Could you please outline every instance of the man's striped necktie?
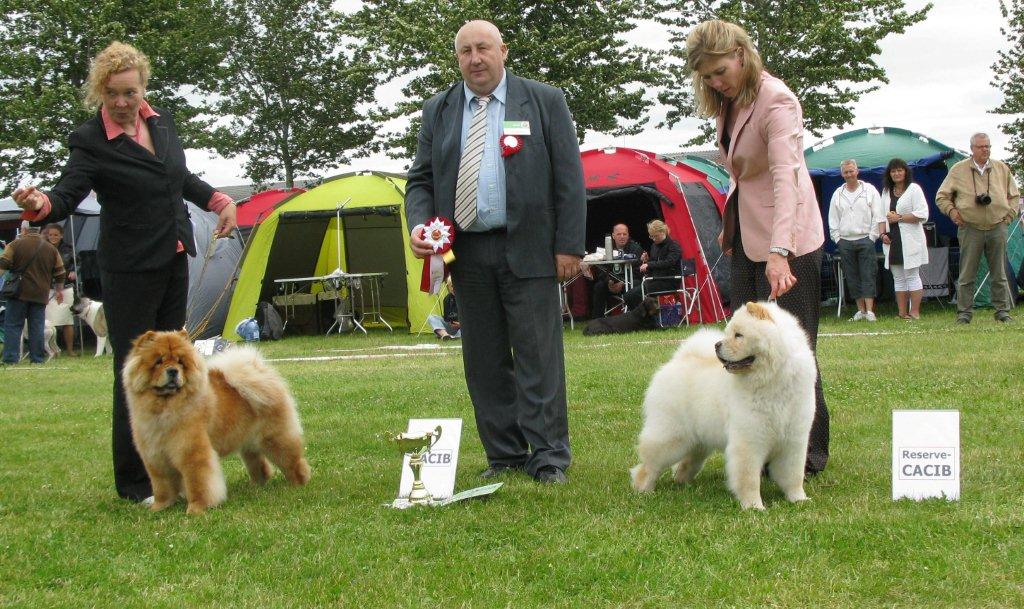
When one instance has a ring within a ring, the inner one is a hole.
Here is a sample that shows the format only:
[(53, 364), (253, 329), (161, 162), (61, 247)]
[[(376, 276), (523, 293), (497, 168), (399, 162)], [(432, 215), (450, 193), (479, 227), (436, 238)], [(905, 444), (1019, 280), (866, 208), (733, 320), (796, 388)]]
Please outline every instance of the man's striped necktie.
[(471, 226), (477, 217), (477, 185), (487, 134), (487, 116), (486, 107), (491, 98), (485, 96), (473, 98), (478, 104), (473, 115), (467, 137), (462, 153), (457, 180), (455, 202), (455, 222), (459, 228), (465, 229)]

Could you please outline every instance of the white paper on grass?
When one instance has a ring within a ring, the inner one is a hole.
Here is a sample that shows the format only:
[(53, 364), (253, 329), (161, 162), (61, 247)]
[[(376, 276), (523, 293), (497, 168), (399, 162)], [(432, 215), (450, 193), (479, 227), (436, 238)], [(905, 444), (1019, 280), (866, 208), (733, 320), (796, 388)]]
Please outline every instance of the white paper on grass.
[(893, 499), (909, 498), (917, 500), (929, 498), (945, 498), (949, 500), (958, 500), (960, 495), (960, 451), (959, 410), (894, 410), (893, 415), (892, 492)]
[[(442, 428), (441, 438), (423, 457), (424, 462), (421, 471), (421, 479), (434, 500), (442, 500), (451, 497), (454, 492), (462, 425), (462, 419), (410, 419), (407, 430), (408, 434), (414, 434), (433, 431), (439, 424)], [(406, 455), (403, 459), (398, 498), (407, 498), (412, 489), (413, 475), (409, 465), (410, 456)]]

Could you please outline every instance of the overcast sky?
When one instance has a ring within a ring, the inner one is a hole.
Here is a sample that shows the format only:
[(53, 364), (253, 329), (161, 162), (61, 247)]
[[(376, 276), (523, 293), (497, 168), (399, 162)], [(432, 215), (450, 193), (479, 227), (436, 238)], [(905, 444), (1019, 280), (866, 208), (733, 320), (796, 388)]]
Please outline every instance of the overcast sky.
[[(998, 32), (1003, 20), (996, 0), (934, 0), (935, 5), (926, 20), (912, 27), (903, 36), (891, 36), (882, 42), (879, 63), (888, 73), (890, 84), (864, 96), (855, 106), (855, 119), (851, 125), (827, 133), (826, 137), (850, 130), (876, 126), (898, 127), (921, 133), (957, 149), (967, 150), (970, 134), (983, 130), (991, 135), (994, 158), (1005, 158), (1008, 139), (999, 129), (999, 124), (1008, 122), (1008, 117), (988, 113), (1002, 101), (1001, 93), (990, 84), (996, 53), (1010, 45)], [(637, 148), (660, 153), (677, 152), (684, 149), (683, 144), (696, 134), (698, 121), (692, 120), (670, 129), (651, 129), (635, 136), (617, 137), (589, 132), (581, 148), (586, 149), (611, 145)], [(241, 174), (241, 161), (213, 156), (207, 151), (191, 150), (187, 152), (189, 167), (216, 187), (247, 183)], [(356, 160), (352, 165), (329, 173), (334, 174), (355, 169), (403, 170), (410, 161), (376, 156)], [(656, 40), (663, 30), (652, 26), (635, 32), (639, 39)], [(926, 0), (906, 0), (907, 8), (916, 10), (926, 4)], [(664, 111), (656, 110), (651, 123), (657, 123)], [(817, 139), (809, 136), (805, 142), (812, 145)]]

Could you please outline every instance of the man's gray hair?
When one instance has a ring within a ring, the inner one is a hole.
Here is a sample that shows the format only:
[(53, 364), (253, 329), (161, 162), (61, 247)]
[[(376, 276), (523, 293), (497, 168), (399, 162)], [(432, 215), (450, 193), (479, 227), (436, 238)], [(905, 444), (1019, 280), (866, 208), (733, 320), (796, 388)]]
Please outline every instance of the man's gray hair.
[(847, 166), (851, 166), (851, 165), (856, 168), (858, 167), (857, 161), (856, 160), (851, 158), (852, 159), (847, 159), (843, 160), (840, 164), (840, 169)]
[(970, 141), (970, 145), (975, 145), (976, 140), (982, 138), (986, 139), (990, 139), (987, 133), (981, 132), (977, 132), (971, 136)]

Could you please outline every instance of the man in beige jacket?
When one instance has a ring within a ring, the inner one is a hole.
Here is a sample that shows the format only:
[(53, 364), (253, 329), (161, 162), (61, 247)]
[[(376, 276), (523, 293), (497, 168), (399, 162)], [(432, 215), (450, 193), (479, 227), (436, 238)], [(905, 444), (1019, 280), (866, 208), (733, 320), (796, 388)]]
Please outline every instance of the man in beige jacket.
[(984, 254), (990, 273), (992, 302), (995, 308), (995, 319), (1000, 322), (1012, 322), (1009, 312), (1013, 303), (1006, 271), (1006, 247), (1008, 226), (1016, 219), (1020, 206), (1020, 192), (1006, 163), (990, 158), (991, 150), (990, 138), (985, 133), (977, 133), (971, 137), (971, 157), (954, 164), (940, 187), (936, 197), (936, 204), (958, 227), (958, 237), (960, 245), (960, 272), (957, 284), (957, 324), (967, 324), (972, 320), (976, 278), (981, 257)]

